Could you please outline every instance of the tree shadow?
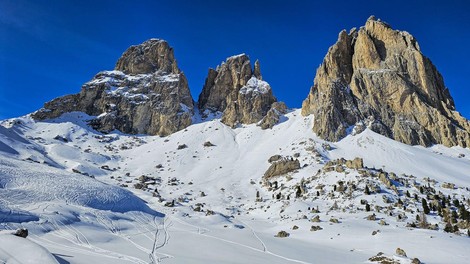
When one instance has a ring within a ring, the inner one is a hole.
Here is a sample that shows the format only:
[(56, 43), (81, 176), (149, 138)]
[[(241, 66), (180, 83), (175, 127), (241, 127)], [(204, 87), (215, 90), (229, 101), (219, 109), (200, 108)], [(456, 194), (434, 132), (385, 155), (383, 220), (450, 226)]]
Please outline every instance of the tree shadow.
[(63, 258), (61, 257), (65, 257), (72, 258), (73, 256), (58, 254), (52, 254), (56, 259), (59, 263), (60, 264), (69, 264), (71, 263)]

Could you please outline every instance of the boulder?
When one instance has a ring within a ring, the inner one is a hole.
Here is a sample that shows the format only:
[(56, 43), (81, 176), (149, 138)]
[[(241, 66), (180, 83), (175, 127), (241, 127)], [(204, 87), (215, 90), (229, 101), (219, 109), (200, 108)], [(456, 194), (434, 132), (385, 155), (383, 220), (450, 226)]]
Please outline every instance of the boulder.
[(283, 158), (283, 159), (273, 162), (266, 172), (265, 171), (264, 178), (266, 179), (277, 176), (286, 174), (293, 171), (300, 169), (300, 163), (296, 158), (295, 160), (291, 158)]
[(19, 229), (13, 234), (16, 236), (20, 237), (25, 238), (27, 237), (29, 232), (28, 233), (28, 229), (22, 228), (20, 229)]

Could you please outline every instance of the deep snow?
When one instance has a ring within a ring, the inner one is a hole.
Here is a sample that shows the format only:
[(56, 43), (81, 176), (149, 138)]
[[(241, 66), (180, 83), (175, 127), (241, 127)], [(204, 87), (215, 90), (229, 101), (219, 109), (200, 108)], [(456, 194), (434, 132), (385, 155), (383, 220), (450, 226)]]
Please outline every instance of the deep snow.
[[(43, 122), (34, 122), (28, 117), (6, 120), (0, 128), (0, 229), (10, 230), (23, 227), (30, 229), (30, 241), (39, 244), (58, 257), (60, 263), (319, 263), (363, 263), (380, 251), (402, 263), (409, 263), (414, 256), (426, 263), (466, 263), (470, 257), (468, 237), (437, 231), (407, 228), (406, 223), (383, 213), (377, 213), (378, 217), (386, 220), (389, 225), (381, 226), (377, 222), (364, 220), (370, 214), (356, 208), (360, 200), (366, 198), (380, 204), (381, 195), (359, 196), (351, 200), (338, 198), (274, 200), (260, 180), (269, 166), (268, 160), (272, 155), (297, 156), (303, 169), (290, 175), (291, 181), (284, 177), (279, 180), (287, 190), (299, 182), (316, 174), (329, 159), (363, 157), (365, 166), (415, 176), (417, 181), (423, 181), (427, 177), (436, 180), (438, 186), (445, 182), (454, 183), (458, 188), (453, 190), (439, 189), (446, 194), (469, 199), (470, 149), (435, 146), (428, 148), (404, 145), (367, 130), (355, 136), (350, 135), (338, 143), (326, 142), (316, 137), (311, 130), (312, 117), (301, 117), (299, 109), (288, 113), (282, 123), (269, 130), (262, 130), (254, 124), (241, 126), (235, 129), (229, 128), (216, 119), (200, 122), (167, 137), (122, 135), (119, 131), (104, 136), (86, 126), (87, 116), (81, 113), (66, 114), (59, 118)], [(354, 171), (348, 174), (332, 172), (314, 180), (315, 184), (333, 185), (339, 180), (349, 180), (359, 176)], [(142, 175), (148, 177), (149, 191), (132, 188)], [(410, 258), (394, 256), (396, 247), (404, 248)], [(288, 238), (273, 237), (280, 229), (291, 233)], [(329, 210), (335, 201), (348, 210)], [(318, 214), (323, 221), (316, 224), (307, 220)], [(308, 231), (312, 225), (322, 226), (323, 230), (315, 232)], [(255, 195), (258, 190), (263, 201), (256, 202)], [(333, 217), (339, 219), (338, 225), (327, 221)], [(311, 213), (308, 208), (319, 208), (320, 213)], [(163, 206), (175, 199), (175, 207)], [(318, 156), (312, 155), (311, 148), (319, 152)], [(207, 140), (216, 146), (205, 147)], [(202, 212), (193, 211), (198, 206), (202, 208)], [(380, 230), (376, 236), (370, 235), (375, 230)], [(430, 216), (429, 221), (435, 222), (437, 218)], [(4, 244), (0, 242), (0, 249), (6, 250)], [(0, 260), (7, 258), (0, 254)], [(179, 149), (183, 144), (188, 147)]]

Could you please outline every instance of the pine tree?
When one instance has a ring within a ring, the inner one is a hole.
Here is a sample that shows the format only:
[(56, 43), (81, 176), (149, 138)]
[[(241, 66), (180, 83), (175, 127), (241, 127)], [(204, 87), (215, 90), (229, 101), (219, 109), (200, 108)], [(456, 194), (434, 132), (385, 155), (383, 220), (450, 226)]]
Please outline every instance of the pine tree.
[(463, 204), (462, 203), (459, 209), (460, 218), (463, 220), (470, 220), (470, 213), (468, 212)]
[(423, 198), (422, 201), (422, 205), (424, 214), (429, 214), (430, 212), (430, 207), (429, 209), (428, 204), (425, 198)]
[(366, 185), (364, 193), (367, 195), (370, 195), (370, 191), (367, 185)]
[(365, 208), (366, 212), (369, 212), (370, 210), (370, 205), (368, 204), (366, 204)]
[(451, 219), (452, 223), (457, 223), (458, 215), (456, 211), (452, 211), (451, 215)]

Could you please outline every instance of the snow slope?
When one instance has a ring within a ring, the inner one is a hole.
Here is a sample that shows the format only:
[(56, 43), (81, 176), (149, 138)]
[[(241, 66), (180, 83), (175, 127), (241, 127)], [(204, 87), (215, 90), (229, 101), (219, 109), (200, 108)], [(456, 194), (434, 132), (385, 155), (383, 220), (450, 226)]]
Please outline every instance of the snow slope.
[[(92, 130), (86, 124), (87, 116), (81, 113), (72, 113), (44, 122), (35, 122), (27, 117), (4, 121), (0, 131), (0, 228), (12, 230), (21, 226), (29, 228), (31, 240), (40, 244), (67, 263), (298, 263), (363, 263), (380, 251), (401, 263), (410, 263), (415, 256), (425, 263), (466, 263), (470, 256), (467, 250), (469, 240), (464, 231), (459, 234), (445, 233), (438, 214), (429, 214), (428, 221), (439, 226), (438, 231), (406, 227), (421, 208), (420, 203), (404, 197), (406, 191), (425, 197), (416, 189), (433, 179), (433, 186), (444, 194), (460, 199), (469, 199), (470, 149), (435, 146), (428, 148), (404, 145), (369, 131), (332, 143), (317, 138), (311, 131), (312, 117), (302, 117), (299, 110), (293, 110), (273, 130), (262, 130), (255, 125), (244, 125), (232, 130), (217, 119), (202, 121), (167, 137), (131, 136), (115, 132), (105, 135)], [(363, 195), (364, 180), (357, 170), (324, 172), (326, 163), (340, 158), (350, 159), (362, 157), (365, 165), (373, 172), (385, 171), (404, 176), (411, 184), (398, 184), (398, 195), (379, 182), (381, 193)], [(270, 165), (267, 159), (276, 154), (295, 157), (300, 161), (301, 169), (276, 179), (281, 187), (273, 190), (261, 179)], [(339, 181), (348, 182), (356, 181), (358, 189), (348, 197), (332, 190)], [(377, 217), (376, 222), (365, 219), (373, 212), (365, 212), (362, 200), (383, 207), (383, 211), (373, 211)], [(408, 209), (389, 210), (383, 196), (396, 202), (398, 198), (405, 201)], [(295, 198), (295, 187), (305, 180), (307, 192), (303, 197)], [(278, 238), (273, 236), (282, 230), (290, 232), (289, 238)], [(406, 250), (408, 257), (397, 256), (394, 250), (399, 247)], [(443, 183), (454, 183), (455, 189), (442, 188)], [(312, 225), (322, 227), (320, 231), (309, 231)], [(316, 195), (319, 185), (325, 186), (320, 195)], [(284, 198), (278, 199), (272, 197), (279, 192)], [(309, 221), (319, 215), (320, 222)], [(378, 220), (384, 220), (388, 225), (380, 225)], [(333, 217), (338, 223), (329, 222)]]
[(59, 263), (51, 254), (48, 250), (41, 246), (33, 242), (28, 239), (21, 238), (13, 235), (11, 233), (1, 232), (0, 235), (0, 245), (2, 245), (0, 248), (0, 261), (7, 264), (31, 264), (35, 263), (50, 264), (55, 264)]

